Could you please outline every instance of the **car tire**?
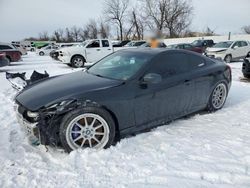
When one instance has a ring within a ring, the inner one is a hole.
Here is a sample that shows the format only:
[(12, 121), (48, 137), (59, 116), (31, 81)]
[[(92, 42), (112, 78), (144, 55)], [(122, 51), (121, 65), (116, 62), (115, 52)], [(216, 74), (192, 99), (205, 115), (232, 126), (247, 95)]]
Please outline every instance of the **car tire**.
[(243, 74), (245, 78), (250, 79), (250, 74)]
[(228, 84), (227, 86), (226, 82), (222, 81), (222, 82), (217, 83), (212, 92), (210, 96), (208, 104), (207, 109), (209, 112), (213, 112), (222, 109), (226, 101), (228, 94)]
[(226, 63), (230, 63), (232, 60), (232, 56), (230, 55), (226, 55), (224, 59), (224, 60)]
[(250, 52), (248, 52), (246, 56), (246, 58), (250, 58)]
[(40, 51), (42, 52), (39, 52), (40, 57), (41, 56), (44, 56), (45, 55), (44, 52)]
[(80, 68), (84, 67), (84, 65), (86, 61), (82, 56), (78, 55), (76, 56), (74, 56), (71, 61), (72, 67), (76, 68)]
[(77, 149), (82, 148), (80, 149), (88, 148), (101, 149), (105, 149), (109, 147), (114, 143), (115, 139), (115, 123), (110, 113), (103, 109), (98, 107), (86, 107), (82, 109), (73, 110), (75, 111), (70, 112), (64, 116), (60, 125), (60, 129), (59, 134), (62, 146), (66, 152), (70, 152)]

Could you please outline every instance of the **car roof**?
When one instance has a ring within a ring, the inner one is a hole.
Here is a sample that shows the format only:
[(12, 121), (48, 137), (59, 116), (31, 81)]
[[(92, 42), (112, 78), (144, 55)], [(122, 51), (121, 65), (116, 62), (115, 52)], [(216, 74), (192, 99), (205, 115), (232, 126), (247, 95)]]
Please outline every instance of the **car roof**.
[(191, 54), (195, 54), (199, 55), (197, 53), (190, 51), (180, 49), (176, 49), (162, 48), (135, 48), (131, 49), (125, 49), (117, 51), (115, 52), (126, 52), (137, 53), (135, 52), (149, 54), (155, 56), (160, 54), (164, 52), (182, 52)]

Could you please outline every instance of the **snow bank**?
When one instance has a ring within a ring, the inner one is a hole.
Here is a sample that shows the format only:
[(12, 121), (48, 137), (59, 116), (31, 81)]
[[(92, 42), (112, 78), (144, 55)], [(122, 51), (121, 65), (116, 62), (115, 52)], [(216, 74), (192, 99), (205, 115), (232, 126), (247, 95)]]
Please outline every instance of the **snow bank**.
[[(99, 151), (81, 150), (73, 152), (69, 155), (55, 148), (46, 148), (42, 146), (34, 147), (29, 144), (20, 129), (15, 118), (12, 99), (15, 93), (4, 78), (4, 74), (0, 73), (0, 180), (0, 187), (80, 187), (108, 187), (121, 188), (125, 187), (134, 188), (162, 187), (185, 188), (203, 187), (207, 188), (222, 187), (228, 188), (241, 187), (250, 187), (250, 124), (249, 120), (250, 108), (250, 83), (239, 82), (241, 63), (231, 63), (232, 69), (234, 75), (232, 88), (224, 109), (212, 114), (203, 113), (184, 119), (179, 120), (146, 133), (125, 139), (109, 149)], [(29, 75), (34, 69), (41, 71), (46, 70), (53, 75), (75, 71), (64, 65), (59, 64), (46, 57), (36, 57), (33, 53), (25, 57), (23, 62), (18, 62), (13, 66), (6, 68), (12, 71), (28, 71)]]

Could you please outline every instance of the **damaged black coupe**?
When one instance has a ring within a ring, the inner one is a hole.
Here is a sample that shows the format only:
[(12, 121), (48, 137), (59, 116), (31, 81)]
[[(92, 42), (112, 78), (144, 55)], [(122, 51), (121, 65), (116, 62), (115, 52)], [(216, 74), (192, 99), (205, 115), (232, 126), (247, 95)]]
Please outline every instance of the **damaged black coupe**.
[(113, 144), (117, 139), (165, 124), (170, 121), (198, 111), (206, 109), (210, 111), (215, 111), (222, 108), (226, 100), (231, 84), (231, 69), (224, 62), (207, 58), (195, 53), (181, 50), (149, 49), (131, 49), (116, 52), (104, 58), (86, 70), (60, 76), (45, 78), (29, 85), (17, 95), (15, 101), (17, 114), (19, 121), (23, 126), (28, 134), (39, 139), (40, 143), (44, 145), (52, 145), (61, 146), (68, 152), (80, 148), (93, 148), (97, 149), (106, 148)]

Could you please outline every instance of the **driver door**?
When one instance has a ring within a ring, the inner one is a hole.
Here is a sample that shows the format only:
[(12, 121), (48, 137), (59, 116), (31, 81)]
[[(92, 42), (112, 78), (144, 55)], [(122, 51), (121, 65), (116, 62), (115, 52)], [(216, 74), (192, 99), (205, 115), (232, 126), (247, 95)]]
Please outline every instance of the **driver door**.
[(94, 40), (90, 42), (91, 43), (87, 45), (86, 50), (86, 58), (87, 62), (95, 62), (101, 59), (102, 57), (102, 53), (101, 49), (100, 40)]
[(144, 127), (153, 127), (160, 124), (163, 124), (169, 121), (182, 116), (188, 112), (192, 107), (191, 105), (192, 101), (192, 97), (194, 93), (194, 82), (191, 80), (189, 80), (189, 75), (185, 72), (187, 61), (184, 53), (178, 52), (179, 53), (166, 53), (152, 62), (151, 66), (148, 70), (144, 75), (151, 73), (160, 75), (162, 79), (160, 83), (147, 83), (146, 87), (141, 86), (136, 89), (135, 102), (135, 113), (136, 125)]

